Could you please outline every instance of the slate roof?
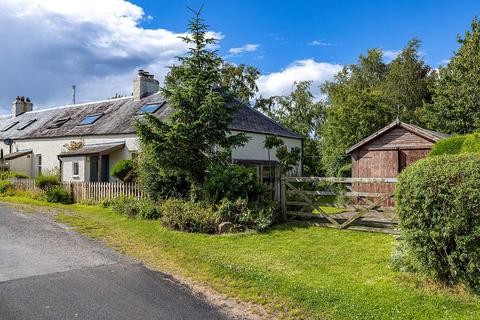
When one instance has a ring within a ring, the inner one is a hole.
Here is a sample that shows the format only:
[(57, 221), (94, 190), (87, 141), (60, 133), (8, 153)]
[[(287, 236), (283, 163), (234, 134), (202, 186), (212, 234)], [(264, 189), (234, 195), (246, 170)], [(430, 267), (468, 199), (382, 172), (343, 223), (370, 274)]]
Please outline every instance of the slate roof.
[[(154, 114), (161, 119), (166, 118), (172, 111), (168, 104), (160, 94), (156, 93), (140, 100), (135, 100), (131, 97), (59, 107), (48, 109), (30, 111), (13, 118), (11, 116), (0, 118), (0, 141), (8, 138), (16, 140), (43, 138), (70, 137), (100, 135), (131, 134), (136, 133), (133, 124), (140, 108), (147, 104), (164, 104)], [(291, 138), (302, 139), (299, 135), (285, 128), (249, 106), (244, 105), (234, 118), (229, 129), (275, 135)], [(104, 113), (93, 125), (78, 125), (86, 116), (99, 113)], [(51, 129), (47, 128), (58, 119), (70, 119), (58, 128)], [(17, 130), (33, 118), (37, 120), (23, 130)], [(1, 131), (16, 121), (20, 122), (6, 131)]]
[(60, 156), (65, 157), (82, 156), (99, 154), (100, 153), (109, 153), (118, 150), (122, 149), (125, 145), (123, 141), (121, 142), (117, 142), (97, 144), (87, 145), (83, 146), (82, 148), (61, 153)]
[(450, 135), (444, 133), (423, 128), (408, 123), (402, 122), (398, 119), (381, 129), (349, 148), (346, 152), (348, 154), (359, 148), (364, 145), (396, 127), (401, 127), (430, 141), (434, 143), (442, 139), (449, 137)]

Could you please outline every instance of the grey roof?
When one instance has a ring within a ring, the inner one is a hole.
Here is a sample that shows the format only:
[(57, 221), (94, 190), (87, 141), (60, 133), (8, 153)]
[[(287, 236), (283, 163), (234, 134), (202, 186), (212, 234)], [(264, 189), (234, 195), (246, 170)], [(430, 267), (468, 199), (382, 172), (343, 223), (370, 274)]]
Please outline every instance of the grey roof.
[(401, 121), (397, 118), (396, 120), (388, 125), (362, 140), (348, 149), (345, 153), (349, 154), (355, 150), (373, 140), (387, 132), (396, 127), (401, 127), (430, 141), (434, 143), (442, 139), (449, 137), (450, 135), (436, 131), (431, 130), (422, 128), (415, 125), (409, 124)]
[(22, 150), (24, 151), (20, 151), (14, 152), (4, 156), (5, 161), (6, 160), (10, 160), (14, 159), (30, 154), (32, 154), (32, 150)]
[[(160, 94), (156, 93), (140, 100), (135, 100), (131, 97), (81, 104), (27, 112), (16, 117), (5, 117), (0, 119), (0, 141), (7, 138), (16, 139), (48, 138), (59, 137), (69, 137), (99, 135), (134, 134), (133, 120), (137, 117), (136, 112), (146, 104), (163, 103), (162, 107), (154, 114), (162, 119), (168, 116), (172, 111), (168, 104)], [(261, 113), (246, 105), (242, 105), (242, 109), (236, 114), (229, 129), (268, 134), (300, 139), (299, 135), (286, 129)], [(93, 125), (78, 125), (86, 116), (99, 113), (104, 113)], [(47, 128), (55, 121), (66, 118), (70, 119), (58, 128), (51, 129)], [(17, 130), (32, 119), (37, 120), (23, 130)], [(15, 121), (20, 121), (15, 126), (6, 131), (2, 131)]]
[(59, 155), (62, 157), (69, 157), (78, 156), (93, 155), (103, 153), (110, 153), (114, 151), (122, 149), (125, 145), (125, 142), (121, 141), (122, 142), (117, 142), (98, 144), (86, 145), (79, 149), (70, 151), (64, 152)]

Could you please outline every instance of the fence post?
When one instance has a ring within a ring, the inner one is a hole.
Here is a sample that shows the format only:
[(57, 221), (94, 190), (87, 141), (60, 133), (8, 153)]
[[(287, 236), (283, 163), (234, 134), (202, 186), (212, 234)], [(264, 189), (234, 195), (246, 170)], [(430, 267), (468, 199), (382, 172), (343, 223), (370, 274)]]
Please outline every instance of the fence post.
[(283, 177), (281, 176), (280, 192), (281, 202), (281, 208), (284, 219), (286, 219), (287, 215), (286, 200), (286, 192), (285, 187), (286, 189), (285, 182), (285, 177)]

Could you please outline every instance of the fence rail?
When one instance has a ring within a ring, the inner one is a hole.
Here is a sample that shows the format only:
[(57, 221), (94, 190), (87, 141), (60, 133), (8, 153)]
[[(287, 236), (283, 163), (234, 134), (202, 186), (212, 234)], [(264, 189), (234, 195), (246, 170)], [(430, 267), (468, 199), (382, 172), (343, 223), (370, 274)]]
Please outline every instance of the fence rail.
[[(78, 203), (86, 201), (98, 202), (123, 196), (132, 197), (143, 198), (144, 194), (140, 190), (136, 183), (108, 182), (62, 182), (61, 185), (69, 192), (74, 203)], [(35, 181), (32, 179), (10, 179), (15, 189), (20, 190), (34, 192), (41, 192), (45, 191), (35, 185)]]
[[(340, 229), (348, 228), (353, 222), (362, 218), (367, 212), (371, 211), (384, 212), (391, 211), (391, 208), (386, 208), (385, 204), (393, 195), (393, 188), (389, 188), (389, 190), (384, 192), (365, 192), (354, 190), (357, 185), (382, 184), (394, 186), (397, 182), (397, 178), (352, 178), (330, 177), (285, 177), (281, 179), (281, 204), (283, 213), (290, 216), (313, 217), (320, 217), (325, 219), (329, 222), (330, 226)], [(334, 215), (329, 214), (321, 207), (339, 207), (338, 203), (327, 203), (327, 201), (320, 201), (320, 198), (325, 196), (345, 197), (350, 199), (350, 203), (343, 206), (347, 211), (343, 212), (344, 216), (349, 213), (348, 218), (343, 218), (343, 220), (336, 219)], [(316, 188), (315, 183), (324, 182), (330, 184), (340, 184), (343, 190), (310, 190)]]

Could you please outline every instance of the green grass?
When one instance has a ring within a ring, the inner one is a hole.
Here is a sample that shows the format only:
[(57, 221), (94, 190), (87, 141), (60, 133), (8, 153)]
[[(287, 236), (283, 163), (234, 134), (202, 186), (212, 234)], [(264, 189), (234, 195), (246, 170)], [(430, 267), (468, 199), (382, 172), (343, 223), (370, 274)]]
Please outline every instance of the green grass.
[[(247, 233), (216, 236), (175, 232), (164, 229), (157, 222), (132, 219), (117, 215), (108, 209), (78, 205), (50, 205), (50, 207), (69, 210), (56, 216), (59, 221), (74, 226), (78, 231), (99, 239), (119, 251), (133, 256), (158, 269), (203, 283), (220, 292), (240, 299), (262, 305), (273, 314), (273, 318), (352, 319), (480, 319), (480, 302), (478, 298), (460, 290), (449, 289), (409, 274), (395, 272), (389, 266), (393, 237), (389, 235), (314, 227), (302, 227), (292, 224), (284, 224), (267, 233)], [(5, 201), (43, 205), (44, 203), (25, 198), (5, 197)]]

